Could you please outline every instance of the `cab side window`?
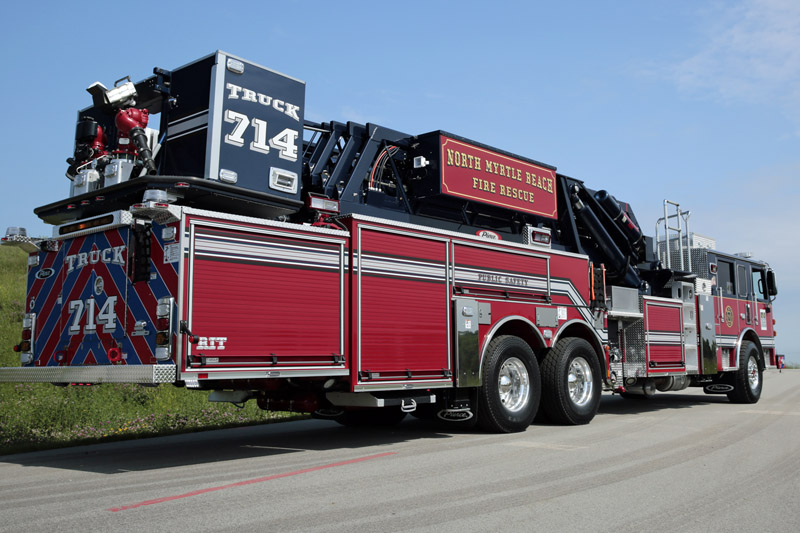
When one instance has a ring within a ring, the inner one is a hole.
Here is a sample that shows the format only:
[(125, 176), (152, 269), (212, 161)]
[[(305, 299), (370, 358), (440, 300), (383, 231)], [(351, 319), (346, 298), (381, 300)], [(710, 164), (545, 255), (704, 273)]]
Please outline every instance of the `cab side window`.
[(757, 299), (761, 301), (768, 301), (768, 297), (765, 290), (766, 284), (765, 275), (763, 270), (754, 269), (752, 272), (752, 282), (753, 290)]
[(723, 294), (730, 297), (734, 297), (736, 296), (734, 279), (735, 281), (735, 275), (734, 264), (723, 260), (718, 260), (718, 272), (719, 286), (722, 290)]
[(748, 268), (743, 265), (737, 265), (737, 282), (738, 296), (741, 298), (748, 298), (749, 296), (748, 286), (750, 277), (748, 272)]

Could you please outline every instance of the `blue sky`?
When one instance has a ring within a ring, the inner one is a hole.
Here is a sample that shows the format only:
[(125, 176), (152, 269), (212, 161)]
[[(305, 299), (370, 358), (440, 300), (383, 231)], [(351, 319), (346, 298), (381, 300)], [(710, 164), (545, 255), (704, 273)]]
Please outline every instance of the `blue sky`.
[(689, 1), (620, 1), (494, 2), (268, 2), (16, 2), (4, 9), (6, 24), (0, 38), (5, 55), (0, 90), (4, 118), (0, 135), (3, 193), (0, 197), (0, 231), (11, 225), (28, 227), (29, 234), (49, 235), (52, 230), (33, 216), (33, 208), (67, 196), (66, 159), (72, 152), (76, 110), (91, 104), (85, 88), (96, 80), (108, 86), (125, 75), (142, 80), (156, 66), (171, 69), (220, 49), (301, 79), (307, 82), (306, 119), (372, 122), (412, 134), (441, 129), (557, 166), (559, 170), (631, 203), (644, 230), (650, 234), (667, 198), (692, 211), (691, 230), (716, 238), (719, 249), (730, 252), (750, 251), (771, 263), (778, 275), (780, 294), (775, 305), (778, 351), (800, 363), (800, 327), (798, 264), (800, 194), (796, 184), (800, 169), (800, 4), (793, 0)]

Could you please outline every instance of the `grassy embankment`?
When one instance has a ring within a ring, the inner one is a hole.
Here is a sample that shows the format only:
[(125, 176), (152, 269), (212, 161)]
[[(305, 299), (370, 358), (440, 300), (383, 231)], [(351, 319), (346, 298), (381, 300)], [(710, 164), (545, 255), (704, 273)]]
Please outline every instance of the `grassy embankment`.
[[(206, 392), (191, 391), (165, 384), (155, 387), (147, 387), (131, 384), (107, 384), (95, 386), (56, 387), (49, 384), (24, 384), (0, 383), (0, 455), (5, 454), (106, 441), (263, 423), (294, 418), (291, 413), (275, 413), (260, 411), (252, 400), (242, 409), (230, 404), (208, 403)], [(19, 342), (25, 303), (26, 254), (17, 248), (0, 247), (0, 366), (19, 366), (19, 356), (11, 349)]]

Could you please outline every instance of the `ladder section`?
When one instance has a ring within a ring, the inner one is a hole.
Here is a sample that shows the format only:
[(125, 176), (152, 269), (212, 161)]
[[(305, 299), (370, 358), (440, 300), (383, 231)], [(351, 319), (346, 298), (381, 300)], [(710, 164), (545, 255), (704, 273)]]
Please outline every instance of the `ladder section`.
[[(664, 216), (656, 221), (656, 253), (667, 269), (673, 269), (673, 255), (678, 255), (675, 267), (679, 266), (681, 271), (691, 271), (692, 267), (691, 253), (689, 253), (690, 243), (689, 220), (692, 211), (681, 211), (679, 203), (664, 199)], [(662, 226), (664, 231), (663, 242), (661, 238), (661, 230)]]

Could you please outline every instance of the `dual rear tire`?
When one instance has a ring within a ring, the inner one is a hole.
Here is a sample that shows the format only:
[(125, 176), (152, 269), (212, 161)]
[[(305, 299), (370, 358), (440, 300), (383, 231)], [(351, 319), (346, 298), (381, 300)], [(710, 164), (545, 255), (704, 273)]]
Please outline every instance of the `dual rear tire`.
[(521, 339), (513, 336), (500, 336), (490, 342), (483, 365), (483, 386), (480, 390), (478, 400), (478, 424), (485, 430), (499, 432), (524, 431), (539, 413), (540, 417), (559, 424), (577, 425), (589, 423), (598, 411), (602, 389), (600, 364), (592, 347), (586, 340), (578, 338), (563, 338), (542, 358), (541, 369), (531, 347)]
[(505, 335), (493, 339), (487, 348), (487, 354), (482, 365), (483, 383), (478, 395), (478, 425), (485, 430), (504, 433), (524, 431), (532, 422), (539, 408), (541, 389), (540, 385), (541, 381), (539, 366), (534, 353), (528, 344), (518, 337)]
[(586, 340), (579, 338), (565, 338), (558, 341), (555, 345), (545, 356), (542, 362), (542, 417), (554, 423), (569, 425), (587, 424), (593, 419), (599, 408), (602, 389), (600, 365), (593, 348)]
[[(531, 347), (519, 337), (502, 334), (489, 343), (482, 366), (483, 384), (477, 395), (477, 423), (483, 430), (505, 433), (524, 431), (538, 414), (552, 422), (569, 425), (587, 424), (598, 411), (602, 386), (599, 362), (591, 345), (579, 337), (561, 339), (544, 355), (541, 368)], [(392, 425), (400, 422), (406, 415), (398, 408), (346, 410), (337, 420), (347, 426), (373, 425)]]

